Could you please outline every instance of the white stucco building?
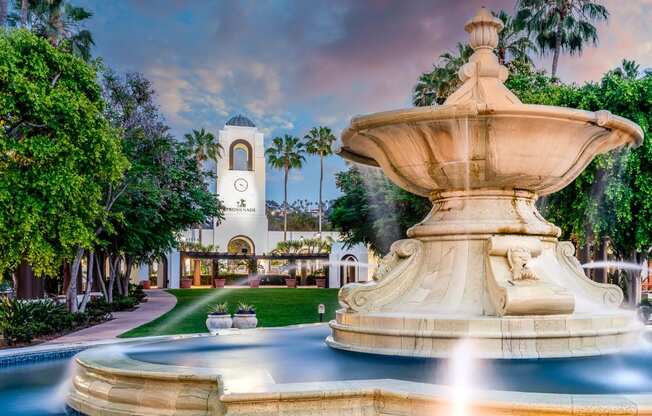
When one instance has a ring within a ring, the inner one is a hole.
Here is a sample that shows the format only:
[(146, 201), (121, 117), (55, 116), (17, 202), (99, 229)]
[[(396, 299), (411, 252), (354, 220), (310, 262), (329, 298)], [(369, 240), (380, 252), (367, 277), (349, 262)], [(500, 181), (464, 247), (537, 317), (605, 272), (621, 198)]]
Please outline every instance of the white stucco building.
[[(217, 247), (219, 252), (250, 254), (269, 254), (283, 238), (283, 231), (270, 231), (266, 214), (266, 163), (263, 133), (246, 117), (240, 115), (230, 118), (219, 134), (219, 141), (225, 152), (216, 165), (216, 182), (210, 185), (219, 195), (225, 206), (224, 220), (218, 225), (212, 223), (206, 224), (202, 230), (189, 230), (184, 236), (187, 240)], [(355, 281), (366, 281), (371, 272), (369, 268), (369, 252), (365, 246), (359, 245), (347, 248), (339, 241), (339, 232), (323, 232), (322, 238), (329, 236), (335, 241), (329, 257), (328, 286), (338, 288), (344, 283)], [(179, 252), (172, 252), (158, 268), (158, 286), (179, 288), (181, 271), (180, 256)], [(309, 239), (318, 237), (318, 232), (288, 231), (287, 240)], [(139, 272), (140, 280), (147, 275), (147, 270)]]

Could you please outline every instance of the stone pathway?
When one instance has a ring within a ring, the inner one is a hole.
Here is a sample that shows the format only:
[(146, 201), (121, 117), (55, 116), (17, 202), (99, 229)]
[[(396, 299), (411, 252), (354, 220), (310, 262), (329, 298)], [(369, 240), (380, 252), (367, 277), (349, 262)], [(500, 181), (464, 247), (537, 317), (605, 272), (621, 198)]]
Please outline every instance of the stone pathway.
[(148, 301), (140, 304), (136, 310), (124, 312), (113, 312), (113, 319), (104, 323), (80, 330), (47, 342), (47, 344), (64, 344), (94, 341), (114, 338), (123, 333), (157, 318), (172, 309), (176, 303), (176, 297), (162, 290), (156, 289), (146, 290)]

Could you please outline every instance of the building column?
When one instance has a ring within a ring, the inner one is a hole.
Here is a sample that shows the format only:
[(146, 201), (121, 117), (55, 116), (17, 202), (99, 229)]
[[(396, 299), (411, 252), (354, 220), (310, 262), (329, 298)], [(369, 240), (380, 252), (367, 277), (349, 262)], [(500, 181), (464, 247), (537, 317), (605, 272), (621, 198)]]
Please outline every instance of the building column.
[(193, 268), (194, 266), (193, 275), (193, 285), (196, 286), (200, 286), (201, 284), (201, 261), (198, 259), (193, 259)]

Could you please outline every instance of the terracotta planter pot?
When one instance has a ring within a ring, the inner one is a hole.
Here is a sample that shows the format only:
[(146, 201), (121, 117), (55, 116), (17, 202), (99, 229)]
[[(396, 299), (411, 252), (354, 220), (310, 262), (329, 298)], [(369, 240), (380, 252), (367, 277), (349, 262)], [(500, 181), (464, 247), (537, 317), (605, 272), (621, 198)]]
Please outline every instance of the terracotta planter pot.
[(240, 329), (246, 329), (255, 328), (257, 325), (257, 318), (255, 313), (249, 314), (240, 314), (236, 313), (233, 318), (233, 327)]
[(287, 288), (296, 288), (297, 286), (297, 279), (295, 278), (286, 278), (285, 280)]
[(232, 318), (230, 314), (211, 314), (207, 315), (206, 324), (207, 328), (212, 335), (216, 335), (219, 330), (231, 328), (233, 323)]
[(227, 279), (219, 278), (214, 278), (213, 281), (213, 287), (216, 288), (222, 288), (225, 286), (226, 280)]
[(316, 286), (319, 288), (325, 288), (326, 286), (326, 279), (324, 278), (317, 278), (315, 279), (316, 283)]
[(151, 284), (149, 280), (145, 280), (140, 282), (142, 285), (144, 290), (145, 289), (149, 289), (151, 288)]
[(260, 284), (260, 278), (258, 277), (251, 277), (250, 276), (249, 281), (250, 288), (258, 288)]
[(183, 289), (187, 289), (191, 288), (192, 284), (192, 279), (188, 278), (182, 278), (180, 282), (180, 287)]

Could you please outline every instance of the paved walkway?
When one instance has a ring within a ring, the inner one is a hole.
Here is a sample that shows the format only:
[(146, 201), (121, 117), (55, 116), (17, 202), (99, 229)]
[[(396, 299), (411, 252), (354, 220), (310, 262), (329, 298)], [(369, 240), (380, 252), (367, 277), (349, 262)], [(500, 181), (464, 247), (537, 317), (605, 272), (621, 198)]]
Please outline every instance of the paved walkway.
[(172, 309), (176, 303), (176, 297), (162, 290), (154, 289), (150, 290), (146, 290), (148, 301), (140, 304), (136, 310), (124, 312), (113, 312), (113, 319), (104, 323), (80, 330), (52, 340), (46, 344), (54, 344), (84, 342), (94, 341), (115, 338), (122, 333), (146, 323), (162, 315)]

